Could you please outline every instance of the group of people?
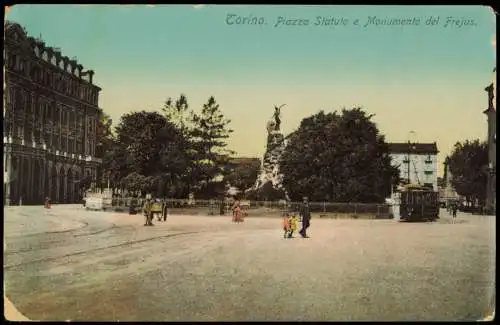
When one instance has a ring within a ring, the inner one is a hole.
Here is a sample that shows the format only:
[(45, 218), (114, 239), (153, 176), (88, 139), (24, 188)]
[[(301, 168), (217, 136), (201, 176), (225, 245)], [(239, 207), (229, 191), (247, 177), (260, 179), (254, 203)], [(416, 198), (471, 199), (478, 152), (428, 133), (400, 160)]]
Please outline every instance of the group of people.
[[(283, 226), (284, 234), (284, 238), (293, 238), (293, 234), (297, 231), (299, 218), (302, 223), (301, 229), (298, 233), (304, 238), (310, 238), (307, 234), (307, 230), (310, 226), (311, 214), (308, 198), (304, 197), (297, 216), (297, 213), (285, 211), (284, 222)], [(232, 222), (236, 223), (240, 223), (244, 221), (242, 208), (239, 200), (235, 199), (231, 209), (232, 211)]]
[(155, 216), (157, 216), (157, 222), (161, 221), (166, 222), (168, 213), (167, 202), (159, 199), (147, 198), (145, 201), (143, 208), (143, 212), (145, 217), (145, 222), (144, 226), (154, 226), (153, 221)]
[[(298, 213), (286, 212), (285, 213), (283, 228), (285, 233), (284, 238), (293, 238), (293, 234), (297, 231), (299, 218), (302, 223), (301, 229), (298, 233), (304, 238), (310, 238), (307, 234), (307, 230), (310, 226), (311, 213), (308, 198), (304, 197)], [(144, 226), (154, 226), (153, 221), (156, 214), (157, 217), (157, 221), (162, 221), (166, 222), (168, 213), (167, 202), (159, 199), (147, 198), (145, 201), (143, 208), (143, 212), (145, 217), (145, 222)], [(235, 223), (240, 223), (244, 221), (243, 213), (240, 201), (236, 199), (233, 204), (231, 209), (233, 215), (231, 220)]]
[(284, 238), (293, 238), (293, 234), (298, 228), (299, 217), (302, 223), (302, 227), (299, 233), (302, 238), (310, 238), (307, 234), (307, 230), (310, 226), (311, 213), (310, 208), (307, 197), (304, 197), (298, 213), (298, 218), (297, 213), (289, 212), (285, 211), (284, 221), (283, 226), (284, 234)]

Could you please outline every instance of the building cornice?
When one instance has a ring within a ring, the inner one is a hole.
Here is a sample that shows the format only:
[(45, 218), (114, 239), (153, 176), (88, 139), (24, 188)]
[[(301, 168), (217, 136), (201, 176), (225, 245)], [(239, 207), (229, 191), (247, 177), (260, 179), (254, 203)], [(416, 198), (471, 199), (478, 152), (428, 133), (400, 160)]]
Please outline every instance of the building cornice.
[[(58, 72), (64, 73), (67, 76), (71, 76), (77, 79), (86, 85), (95, 87), (98, 91), (103, 90), (92, 82), (92, 78), (95, 72), (92, 70), (88, 70), (84, 71), (83, 65), (79, 64), (75, 58), (70, 59), (69, 57), (62, 54), (59, 48), (48, 46), (45, 43), (42, 39), (29, 36), (25, 29), (18, 23), (7, 21), (5, 25), (4, 39), (8, 44), (10, 40), (14, 44), (20, 44), (22, 48), (29, 48), (32, 56), (32, 60), (37, 63), (48, 64)], [(10, 33), (17, 33), (21, 38), (21, 40), (17, 41), (7, 37), (13, 34)], [(51, 61), (52, 57), (56, 57), (56, 64), (54, 65)], [(43, 60), (43, 53), (47, 52), (47, 60)], [(90, 76), (89, 81), (81, 77), (85, 76)], [(61, 61), (64, 63), (63, 68), (58, 65)], [(35, 52), (35, 48), (39, 50), (39, 56)], [(74, 75), (77, 70), (78, 75)], [(69, 68), (71, 72), (66, 71)]]
[[(7, 73), (13, 74), (16, 78), (23, 79), (24, 81), (34, 85), (50, 93), (54, 93), (60, 96), (65, 98), (67, 100), (71, 100), (76, 102), (87, 106), (97, 110), (98, 109), (102, 109), (99, 106), (83, 100), (77, 97), (69, 96), (60, 92), (55, 89), (36, 82), (34, 82), (29, 78), (23, 75), (11, 70), (7, 69), (5, 69)], [(8, 84), (9, 88), (11, 86), (22, 86), (15, 82), (16, 81), (9, 80)], [(26, 89), (25, 89), (28, 93), (30, 91)], [(46, 97), (48, 96), (43, 96)]]

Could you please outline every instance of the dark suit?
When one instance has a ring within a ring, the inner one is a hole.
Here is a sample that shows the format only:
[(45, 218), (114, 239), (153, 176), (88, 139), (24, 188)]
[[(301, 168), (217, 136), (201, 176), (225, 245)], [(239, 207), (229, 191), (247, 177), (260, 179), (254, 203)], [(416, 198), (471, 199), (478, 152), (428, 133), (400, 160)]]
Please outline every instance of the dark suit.
[(310, 208), (308, 203), (302, 203), (301, 208), (300, 206), (299, 214), (302, 220), (302, 228), (299, 233), (304, 237), (308, 236), (307, 235), (307, 228), (309, 228), (310, 224), (311, 215)]
[(168, 203), (165, 199), (162, 203), (162, 213), (163, 221), (166, 221), (167, 220), (168, 208)]

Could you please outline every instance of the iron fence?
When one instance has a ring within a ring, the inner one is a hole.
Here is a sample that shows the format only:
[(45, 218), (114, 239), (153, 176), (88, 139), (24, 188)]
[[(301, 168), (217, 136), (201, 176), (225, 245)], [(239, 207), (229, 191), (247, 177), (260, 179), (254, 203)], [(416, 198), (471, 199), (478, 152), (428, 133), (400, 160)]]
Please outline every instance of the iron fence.
[[(386, 204), (368, 203), (347, 203), (325, 202), (309, 202), (311, 212), (326, 217), (330, 214), (346, 214), (357, 215), (370, 214), (378, 218), (385, 218), (390, 217), (390, 206)], [(211, 214), (228, 214), (232, 205), (232, 201), (222, 200), (200, 200), (178, 199), (166, 199), (168, 208), (181, 210), (189, 213), (194, 211)], [(240, 202), (244, 211), (247, 215), (258, 214), (274, 213), (282, 215), (285, 212), (297, 212), (302, 202), (266, 201), (250, 201), (242, 200)], [(117, 208), (127, 209), (131, 206), (140, 207), (144, 204), (145, 199), (127, 198), (113, 198), (112, 205)]]

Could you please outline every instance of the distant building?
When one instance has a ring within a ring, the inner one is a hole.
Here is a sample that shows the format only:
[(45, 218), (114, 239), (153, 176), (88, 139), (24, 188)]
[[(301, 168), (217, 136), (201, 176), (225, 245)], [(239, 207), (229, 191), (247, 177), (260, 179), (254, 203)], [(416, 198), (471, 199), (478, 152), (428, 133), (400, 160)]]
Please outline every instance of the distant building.
[(493, 69), (493, 78), (492, 83), (484, 89), (488, 94), (488, 108), (483, 112), (487, 117), (487, 123), (488, 127), (487, 134), (488, 154), (489, 160), (487, 172), (488, 173), (486, 197), (486, 209), (491, 213), (496, 213), (496, 106), (495, 102), (496, 92), (496, 68)]
[(98, 99), (100, 88), (93, 83), (93, 70), (85, 70), (76, 60), (64, 56), (58, 48), (49, 47), (40, 39), (29, 37), (21, 25), (7, 21), (4, 26), (4, 119), (3, 123), (4, 165), (4, 204), (42, 204), (45, 197), (50, 197), (53, 203), (66, 203), (79, 202), (81, 198), (78, 181), (85, 177), (95, 179), (97, 168), (101, 161), (95, 157), (97, 119), (99, 110)]
[(399, 167), (400, 171), (400, 178), (408, 183), (415, 184), (419, 184), (432, 187), (434, 191), (438, 191), (437, 170), (437, 156), (438, 152), (436, 142), (432, 143), (411, 143), (389, 143), (390, 153), (393, 166)]

